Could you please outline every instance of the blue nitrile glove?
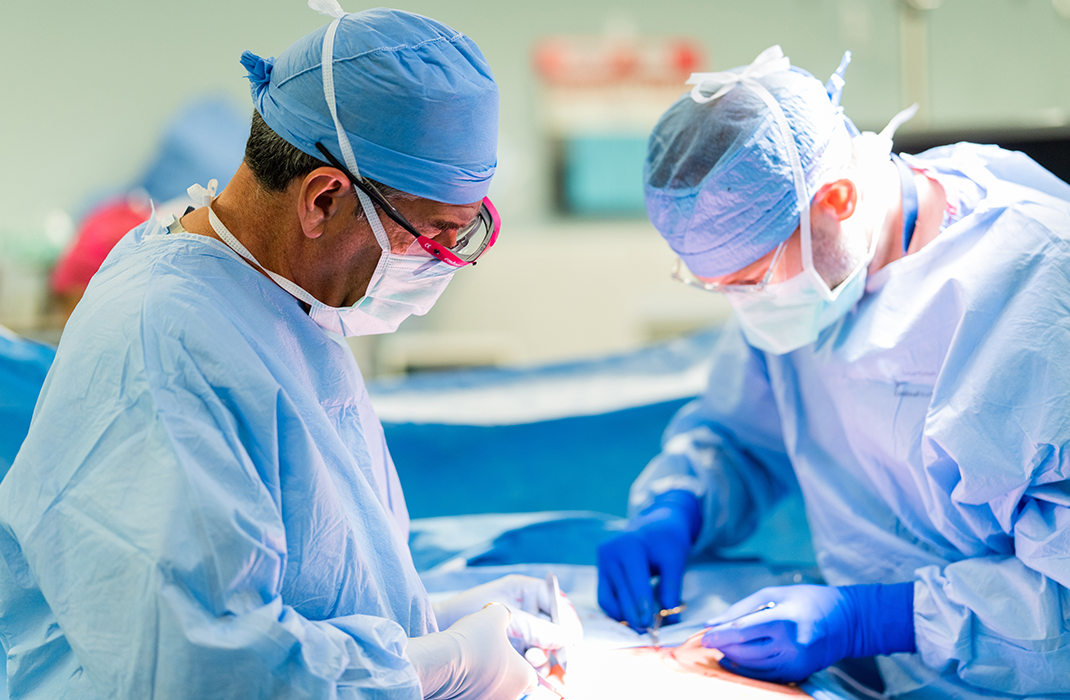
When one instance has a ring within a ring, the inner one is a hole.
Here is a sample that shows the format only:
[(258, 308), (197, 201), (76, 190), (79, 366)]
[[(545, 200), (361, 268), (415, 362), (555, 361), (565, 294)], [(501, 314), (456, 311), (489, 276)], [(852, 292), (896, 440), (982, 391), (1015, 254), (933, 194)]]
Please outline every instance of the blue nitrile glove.
[[(651, 626), (654, 613), (662, 609), (675, 607), (680, 604), (683, 574), (690, 549), (701, 528), (701, 509), (699, 499), (689, 491), (675, 490), (658, 495), (651, 506), (629, 522), (625, 531), (602, 542), (598, 549), (599, 582), (598, 601), (603, 610), (612, 618), (625, 621), (635, 630), (643, 631)], [(656, 603), (650, 578), (659, 575), (658, 598)], [(670, 624), (679, 618), (674, 616), (664, 620)]]
[[(835, 587), (812, 585), (800, 585), (766, 588), (732, 605), (721, 615), (708, 621), (702, 644), (708, 648), (718, 648), (725, 656), (722, 665), (733, 672), (756, 679), (780, 682), (801, 681), (814, 672), (847, 658), (916, 651), (913, 618), (914, 582), (885, 585), (878, 584)], [(747, 615), (771, 601), (776, 606)]]

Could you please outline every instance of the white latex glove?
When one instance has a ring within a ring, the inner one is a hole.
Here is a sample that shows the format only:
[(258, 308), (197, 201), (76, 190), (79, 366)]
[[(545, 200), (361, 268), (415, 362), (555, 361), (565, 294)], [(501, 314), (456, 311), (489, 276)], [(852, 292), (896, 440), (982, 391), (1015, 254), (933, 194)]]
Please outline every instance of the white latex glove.
[(420, 678), (424, 700), (514, 700), (534, 689), (537, 683), (535, 671), (511, 646), (505, 633), (510, 621), (510, 611), (503, 605), (490, 605), (485, 608), (460, 619), (444, 631), (410, 639), (405, 653)]
[[(548, 670), (548, 653), (552, 651), (561, 663), (565, 663), (566, 648), (579, 642), (583, 637), (582, 623), (568, 596), (561, 592), (558, 601), (559, 622), (555, 624), (549, 621), (551, 605), (550, 590), (545, 580), (517, 574), (512, 574), (469, 589), (433, 606), (440, 628), (449, 626), (459, 618), (480, 609), (491, 601), (505, 604), (513, 613), (507, 633), (515, 649), (522, 654), (545, 675)], [(542, 655), (532, 650), (542, 650)]]

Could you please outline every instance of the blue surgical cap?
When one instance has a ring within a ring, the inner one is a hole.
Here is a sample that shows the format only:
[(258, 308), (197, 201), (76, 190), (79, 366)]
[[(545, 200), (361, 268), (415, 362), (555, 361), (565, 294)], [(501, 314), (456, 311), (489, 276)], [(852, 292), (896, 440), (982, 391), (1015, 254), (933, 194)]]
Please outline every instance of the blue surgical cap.
[[(689, 92), (674, 103), (659, 121), (650, 137), (644, 171), (645, 202), (650, 220), (692, 272), (702, 277), (717, 277), (742, 269), (776, 248), (799, 226), (801, 207), (797, 197), (787, 143), (771, 109), (754, 88), (743, 81), (709, 103), (698, 103)], [(792, 67), (756, 78), (782, 109), (797, 147), (809, 198), (830, 174), (846, 166), (850, 158), (850, 137), (858, 132), (838, 107), (839, 89), (833, 93), (808, 72)], [(729, 72), (740, 74), (744, 67)]]
[[(381, 8), (343, 15), (334, 38), (333, 77), (339, 118), (352, 146), (361, 175), (417, 196), (452, 204), (479, 202), (487, 193), (496, 165), (498, 117), (498, 90), (486, 59), (471, 39), (435, 20), (404, 11)], [(268, 126), (282, 138), (308, 155), (324, 160), (315, 143), (320, 142), (339, 160), (343, 159), (337, 132), (325, 98), (321, 67), (325, 25), (294, 43), (275, 60), (262, 59), (246, 51), (241, 60), (248, 71), (254, 105)]]

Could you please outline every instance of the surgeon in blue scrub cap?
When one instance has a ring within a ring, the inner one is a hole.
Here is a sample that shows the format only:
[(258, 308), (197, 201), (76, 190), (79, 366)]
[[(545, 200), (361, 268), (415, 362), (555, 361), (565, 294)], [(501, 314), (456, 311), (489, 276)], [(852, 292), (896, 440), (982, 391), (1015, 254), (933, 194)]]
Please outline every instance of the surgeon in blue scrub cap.
[(514, 700), (537, 683), (532, 663), (576, 640), (581, 632), (574, 610), (541, 579), (508, 576), (432, 605), (407, 548), (408, 516), (400, 483), (359, 371), (343, 336), (391, 332), (407, 315), (427, 312), (450, 278), (494, 244), (498, 218), (486, 196), (496, 162), (498, 91), (486, 60), (471, 39), (429, 18), (385, 8), (347, 15), (330, 0), (312, 0), (334, 20), (296, 43), (275, 60), (244, 54), (256, 110), (243, 164), (217, 198), (214, 183), (189, 189), (204, 206), (160, 223), (154, 217), (124, 236), (95, 276), (67, 326), (22, 449), (0, 487), (0, 625), (11, 698), (449, 698)]
[(848, 55), (826, 86), (796, 67), (774, 46), (743, 69), (691, 76), (692, 89), (669, 109), (651, 134), (644, 176), (649, 217), (679, 257), (674, 275), (699, 289), (726, 294), (735, 312), (717, 343), (707, 393), (680, 410), (665, 432), (662, 450), (631, 487), (629, 526), (599, 548), (599, 602), (608, 614), (644, 631), (659, 612), (679, 606), (687, 558), (742, 542), (783, 495), (800, 488), (824, 584), (760, 589), (709, 621), (701, 643), (724, 653), (723, 665), (745, 676), (792, 682), (844, 659), (875, 656), (885, 693), (898, 698), (1070, 697), (1070, 291), (1070, 187), (1020, 153), (965, 142), (912, 156), (890, 154), (890, 134), (907, 115), (898, 116), (882, 134), (859, 133), (838, 107)]

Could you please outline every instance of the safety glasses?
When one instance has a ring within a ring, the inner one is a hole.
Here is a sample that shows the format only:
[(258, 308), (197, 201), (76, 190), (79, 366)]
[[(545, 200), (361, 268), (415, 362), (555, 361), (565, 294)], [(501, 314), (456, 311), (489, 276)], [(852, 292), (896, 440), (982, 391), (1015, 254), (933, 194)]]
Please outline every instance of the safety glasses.
[(355, 187), (363, 192), (393, 221), (415, 237), (420, 246), (428, 253), (437, 259), (453, 267), (460, 267), (475, 263), (478, 258), (495, 243), (500, 229), (500, 219), (496, 209), (488, 197), (484, 197), (476, 217), (457, 231), (455, 245), (447, 247), (420, 233), (370, 182), (362, 178), (357, 178), (320, 143), (316, 143), (317, 148), (331, 165), (345, 173)]
[(706, 291), (722, 293), (752, 293), (762, 291), (770, 284), (779, 261), (788, 241), (786, 240), (778, 246), (770, 263), (762, 279), (755, 282), (732, 284), (722, 284), (703, 281), (694, 275), (683, 262), (681, 258), (677, 257), (674, 263), (671, 274), (672, 278), (687, 285), (699, 288)]

